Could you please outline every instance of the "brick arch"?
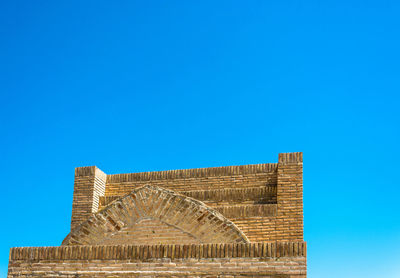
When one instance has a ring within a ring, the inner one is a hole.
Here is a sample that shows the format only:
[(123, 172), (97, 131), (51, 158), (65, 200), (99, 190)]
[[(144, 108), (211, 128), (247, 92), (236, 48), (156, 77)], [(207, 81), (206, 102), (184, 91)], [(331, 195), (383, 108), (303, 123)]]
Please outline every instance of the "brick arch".
[[(168, 232), (172, 231), (186, 240), (192, 239), (192, 243), (244, 243), (249, 242), (243, 232), (221, 214), (199, 201), (156, 186), (145, 185), (147, 186), (136, 189), (127, 195), (115, 201), (100, 211), (92, 215), (89, 219), (78, 226), (63, 240), (62, 245), (105, 245), (113, 243), (112, 239), (124, 240), (123, 244), (133, 244), (137, 243), (134, 235), (138, 233), (137, 228), (143, 223), (152, 222), (164, 227), (168, 227)], [(174, 242), (167, 238), (162, 239), (158, 238), (158, 242), (153, 241), (147, 242), (150, 244), (169, 244)], [(158, 236), (151, 235), (149, 238), (153, 238)], [(129, 233), (131, 237), (127, 236)]]

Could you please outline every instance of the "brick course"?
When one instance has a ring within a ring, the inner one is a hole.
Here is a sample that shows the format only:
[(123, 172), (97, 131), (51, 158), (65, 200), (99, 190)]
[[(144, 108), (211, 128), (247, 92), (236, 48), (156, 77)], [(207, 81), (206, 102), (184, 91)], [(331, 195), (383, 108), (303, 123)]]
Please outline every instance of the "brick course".
[(299, 242), (277, 242), (271, 243), (226, 244), (186, 245), (96, 246), (44, 247), (12, 248), (10, 256), (9, 277), (159, 277), (241, 277), (245, 276), (258, 277), (276, 277), (295, 278), (306, 277), (306, 244)]

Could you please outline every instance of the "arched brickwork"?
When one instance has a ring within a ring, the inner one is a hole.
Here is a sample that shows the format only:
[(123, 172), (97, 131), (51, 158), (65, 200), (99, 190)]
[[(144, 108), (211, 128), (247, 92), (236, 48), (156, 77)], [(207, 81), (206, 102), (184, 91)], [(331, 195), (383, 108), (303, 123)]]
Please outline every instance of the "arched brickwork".
[[(156, 186), (146, 185), (115, 201), (100, 211), (94, 214), (87, 220), (74, 229), (63, 241), (62, 245), (98, 245), (115, 244), (121, 241), (125, 244), (169, 244), (176, 243), (180, 236), (188, 243), (244, 243), (249, 242), (246, 236), (230, 221), (221, 214), (199, 201)], [(154, 233), (147, 242), (135, 242), (135, 236), (141, 223), (146, 226), (140, 230), (146, 232)], [(170, 229), (169, 233), (173, 232), (173, 237), (160, 237), (160, 232), (153, 227), (158, 223), (160, 228)]]

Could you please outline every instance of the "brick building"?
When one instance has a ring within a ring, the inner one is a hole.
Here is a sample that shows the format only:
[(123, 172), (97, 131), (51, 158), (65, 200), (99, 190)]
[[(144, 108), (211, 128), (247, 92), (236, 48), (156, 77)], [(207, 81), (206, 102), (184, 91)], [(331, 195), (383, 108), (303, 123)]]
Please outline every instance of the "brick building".
[(303, 240), (303, 212), (302, 153), (280, 153), (278, 163), (139, 173), (107, 175), (95, 166), (76, 168), (72, 211), (71, 230), (59, 247), (19, 247), (10, 249), (8, 277), (199, 277), (259, 277), (306, 278), (306, 244)]

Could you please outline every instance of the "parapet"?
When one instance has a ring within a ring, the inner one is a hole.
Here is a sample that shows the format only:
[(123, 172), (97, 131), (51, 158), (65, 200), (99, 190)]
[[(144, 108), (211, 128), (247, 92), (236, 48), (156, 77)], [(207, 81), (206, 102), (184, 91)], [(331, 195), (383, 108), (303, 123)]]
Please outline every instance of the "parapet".
[(34, 247), (12, 248), (10, 254), (9, 277), (19, 277), (24, 274), (33, 277), (110, 277), (136, 277), (140, 276), (157, 277), (173, 276), (198, 277), (212, 276), (221, 277), (255, 276), (262, 277), (306, 277), (306, 244), (303, 240), (303, 160), (302, 153), (280, 153), (276, 163), (150, 172), (107, 175), (95, 166), (76, 168), (71, 223), (71, 231), (64, 240), (61, 247)]

